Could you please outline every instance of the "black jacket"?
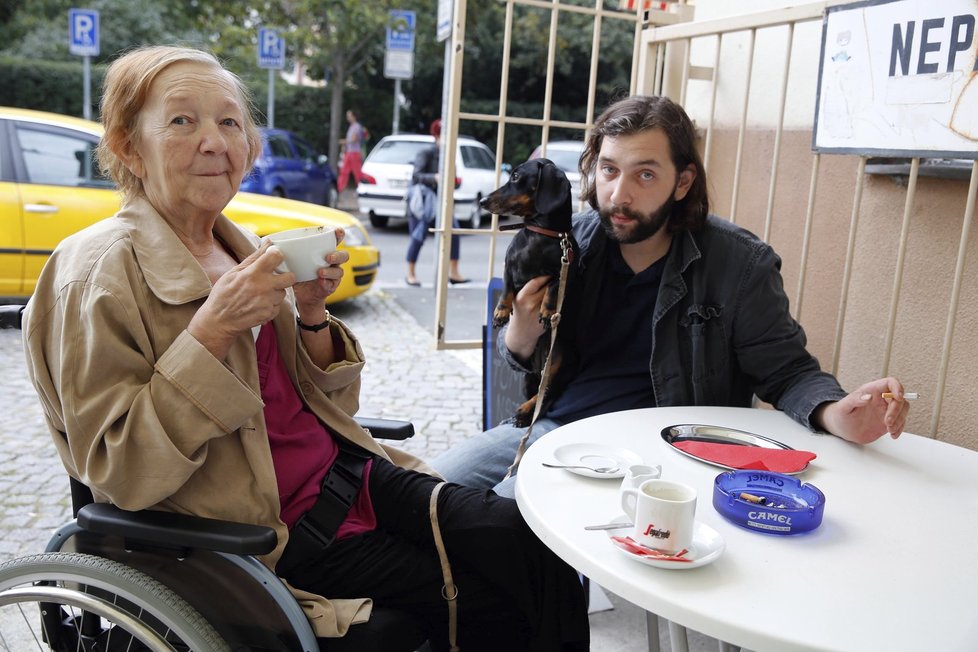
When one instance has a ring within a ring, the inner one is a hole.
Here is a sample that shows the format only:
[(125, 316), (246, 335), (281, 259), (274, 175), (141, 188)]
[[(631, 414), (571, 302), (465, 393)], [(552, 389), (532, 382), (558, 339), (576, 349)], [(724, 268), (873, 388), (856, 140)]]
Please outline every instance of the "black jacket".
[[(810, 416), (820, 403), (842, 399), (846, 394), (834, 377), (822, 371), (817, 360), (807, 352), (804, 329), (791, 317), (780, 271), (781, 259), (772, 248), (748, 231), (711, 214), (700, 232), (675, 235), (657, 295), (652, 332), (634, 335), (652, 337), (652, 354), (649, 366), (656, 406), (700, 405), (750, 407), (755, 394), (811, 429)], [(579, 261), (579, 323), (589, 323), (600, 289), (608, 240), (595, 210), (575, 215), (573, 231), (582, 252)], [(500, 351), (514, 368), (530, 372), (506, 349), (503, 334), (498, 339)], [(593, 321), (588, 337), (601, 336)]]

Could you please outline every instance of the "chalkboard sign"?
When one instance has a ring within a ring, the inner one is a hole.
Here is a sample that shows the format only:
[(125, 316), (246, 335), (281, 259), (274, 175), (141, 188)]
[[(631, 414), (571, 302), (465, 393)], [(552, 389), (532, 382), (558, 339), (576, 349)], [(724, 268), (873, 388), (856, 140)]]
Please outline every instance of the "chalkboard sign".
[(513, 416), (517, 407), (525, 400), (523, 396), (523, 375), (511, 369), (496, 350), (496, 346), (499, 330), (492, 326), (492, 312), (503, 290), (502, 278), (495, 277), (490, 280), (487, 290), (488, 314), (488, 324), (484, 326), (483, 347), (484, 345), (483, 365), (484, 369), (483, 408), (484, 421), (483, 428), (487, 430), (497, 425), (502, 421)]

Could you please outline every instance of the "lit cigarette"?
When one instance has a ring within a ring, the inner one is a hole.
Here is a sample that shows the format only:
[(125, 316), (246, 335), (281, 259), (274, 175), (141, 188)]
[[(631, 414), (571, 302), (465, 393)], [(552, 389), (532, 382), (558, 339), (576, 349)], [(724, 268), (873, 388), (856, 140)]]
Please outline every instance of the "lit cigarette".
[(739, 497), (744, 500), (753, 503), (762, 505), (766, 503), (766, 498), (747, 493), (743, 492), (745, 493), (740, 493)]
[[(903, 395), (904, 400), (915, 400), (919, 398), (919, 394), (916, 392), (905, 392)], [(887, 399), (892, 399), (896, 396), (891, 392), (882, 392), (882, 398)]]

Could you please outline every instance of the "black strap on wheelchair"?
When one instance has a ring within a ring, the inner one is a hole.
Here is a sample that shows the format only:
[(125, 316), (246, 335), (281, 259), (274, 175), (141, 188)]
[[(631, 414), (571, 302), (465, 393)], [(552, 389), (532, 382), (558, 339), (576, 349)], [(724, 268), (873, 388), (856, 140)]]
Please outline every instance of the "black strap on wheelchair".
[(320, 493), (312, 508), (299, 519), (290, 532), (288, 544), (276, 566), (281, 575), (320, 556), (335, 538), (337, 530), (346, 517), (360, 490), (364, 467), (372, 455), (337, 438), (340, 449), (339, 454), (323, 480)]

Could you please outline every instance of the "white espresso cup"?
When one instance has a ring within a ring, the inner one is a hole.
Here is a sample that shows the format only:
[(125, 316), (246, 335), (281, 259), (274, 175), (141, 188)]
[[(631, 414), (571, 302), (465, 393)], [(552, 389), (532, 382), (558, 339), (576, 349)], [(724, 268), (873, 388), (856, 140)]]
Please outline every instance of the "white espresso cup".
[(275, 233), (264, 237), (262, 241), (269, 241), (282, 252), (284, 260), (278, 271), (294, 273), (297, 282), (305, 282), (317, 278), (319, 268), (326, 267), (325, 256), (336, 250), (337, 244), (335, 228), (326, 226), (299, 228)]
[(696, 491), (690, 486), (672, 481), (654, 478), (646, 480), (637, 488), (626, 488), (621, 493), (621, 507), (634, 523), (633, 538), (640, 544), (668, 553), (676, 553), (691, 547), (695, 523)]

